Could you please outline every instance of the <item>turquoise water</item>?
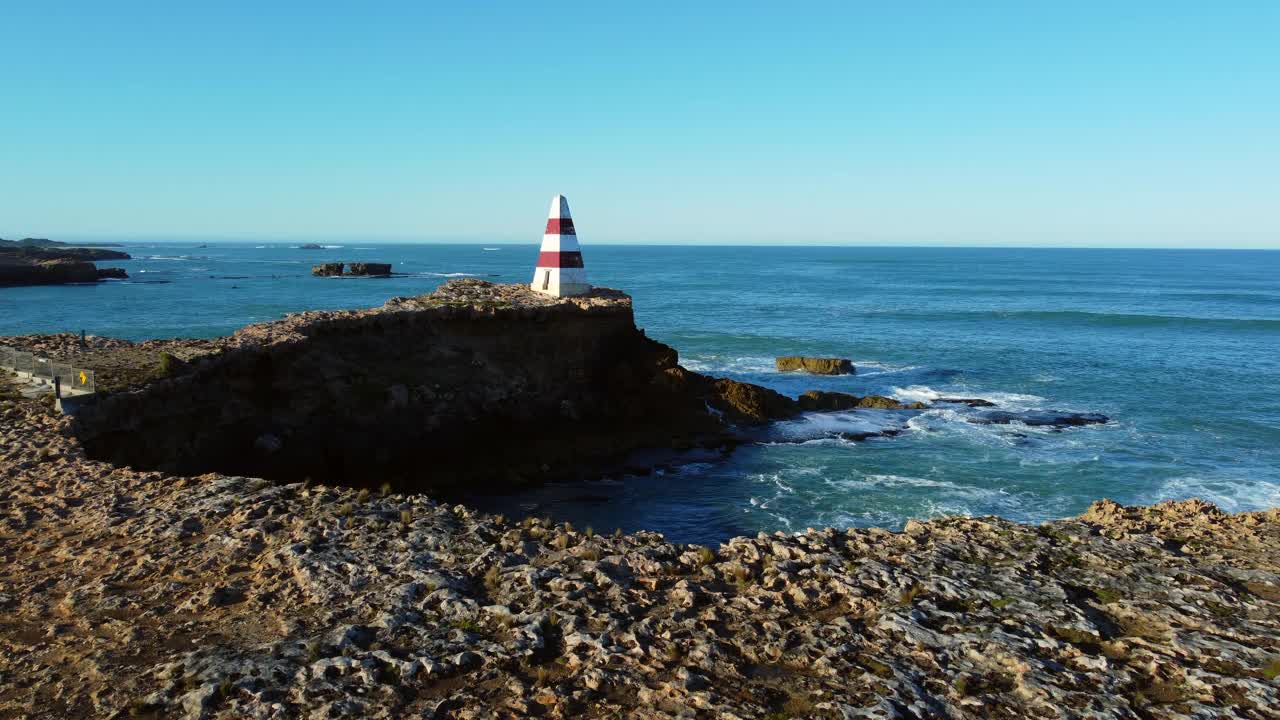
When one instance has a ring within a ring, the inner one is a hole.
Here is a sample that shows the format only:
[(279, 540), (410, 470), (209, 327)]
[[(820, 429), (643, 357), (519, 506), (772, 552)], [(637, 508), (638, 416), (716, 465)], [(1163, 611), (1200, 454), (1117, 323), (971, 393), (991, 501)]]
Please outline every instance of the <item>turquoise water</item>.
[[(550, 515), (601, 530), (650, 528), (679, 541), (711, 542), (736, 534), (827, 525), (900, 527), (906, 519), (948, 513), (995, 514), (1029, 522), (1072, 515), (1102, 496), (1130, 503), (1199, 495), (1232, 511), (1280, 505), (1280, 252), (1063, 249), (814, 248), (588, 246), (583, 251), (592, 281), (628, 290), (635, 297), (637, 321), (653, 337), (676, 347), (688, 368), (763, 384), (793, 395), (812, 388), (894, 395), (905, 400), (950, 396), (983, 397), (1011, 410), (1042, 408), (1107, 414), (1110, 424), (1064, 430), (972, 424), (966, 407), (918, 413), (864, 412), (811, 416), (775, 427), (761, 443), (742, 447), (727, 462), (695, 464), (647, 477), (555, 485), (483, 503), (489, 509)], [(80, 330), (123, 337), (214, 336), (294, 310), (376, 306), (391, 296), (427, 292), (449, 276), (471, 274), (502, 282), (526, 282), (538, 250), (536, 242), (520, 246), (378, 246), (353, 243), (317, 252), (262, 243), (198, 248), (176, 244), (125, 246), (137, 259), (121, 262), (135, 280), (90, 286), (0, 289), (0, 334)], [(852, 358), (860, 371), (853, 377), (821, 378), (775, 373), (771, 358), (781, 354), (833, 355)], [(311, 279), (309, 266), (324, 259), (390, 261), (406, 277), (383, 279)], [(831, 431), (904, 424), (900, 436), (853, 443), (829, 437)]]

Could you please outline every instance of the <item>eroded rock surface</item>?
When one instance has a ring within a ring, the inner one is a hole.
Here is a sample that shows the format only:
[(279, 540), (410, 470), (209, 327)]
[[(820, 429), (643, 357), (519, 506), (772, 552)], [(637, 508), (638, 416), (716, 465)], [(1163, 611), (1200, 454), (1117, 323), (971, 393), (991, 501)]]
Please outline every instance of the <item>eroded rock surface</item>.
[(1131, 508), (1099, 501), (1080, 517), (1031, 527), (993, 518), (949, 518), (909, 523), (903, 532), (828, 529), (733, 539), (714, 549), (675, 545), (652, 533), (621, 535), (541, 521), (485, 516), (424, 497), (290, 484), (212, 474), (189, 478), (120, 469), (87, 458), (64, 418), (50, 415), (34, 401), (0, 401), (0, 717), (383, 718), (573, 717), (1080, 718), (1276, 717), (1280, 667), (1280, 510), (1230, 515), (1198, 500)]

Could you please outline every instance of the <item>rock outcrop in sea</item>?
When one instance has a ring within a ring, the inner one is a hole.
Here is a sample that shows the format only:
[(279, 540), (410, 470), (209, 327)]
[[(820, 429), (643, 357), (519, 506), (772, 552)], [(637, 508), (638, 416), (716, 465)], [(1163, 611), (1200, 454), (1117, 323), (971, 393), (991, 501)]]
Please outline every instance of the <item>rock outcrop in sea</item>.
[(851, 361), (844, 358), (825, 358), (801, 356), (776, 357), (775, 362), (778, 371), (798, 371), (812, 374), (829, 375), (854, 374), (856, 370)]
[(329, 263), (323, 263), (312, 267), (312, 275), (320, 277), (347, 276), (352, 277), (387, 276), (392, 275), (392, 265), (388, 263), (374, 263), (358, 262), (352, 263), (333, 262)]
[(42, 285), (97, 282), (102, 279), (127, 279), (127, 272), (121, 268), (97, 268), (92, 260), (116, 260), (131, 259), (127, 253), (101, 248), (85, 248), (54, 245), (49, 241), (28, 239), (18, 242), (3, 241), (0, 245), (0, 286)]
[[(758, 387), (692, 374), (675, 364), (675, 352), (635, 330), (627, 297), (608, 291), (557, 301), (516, 288), (469, 282), (367, 311), (306, 313), (214, 341), (126, 342), (89, 338), (104, 386), (113, 388), (100, 417), (128, 423), (127, 410), (147, 414), (131, 430), (160, 448), (103, 461), (103, 436), (0, 383), (0, 717), (367, 718), (613, 718), (1084, 718), (1276, 717), (1280, 673), (1280, 509), (1231, 515), (1197, 499), (1131, 508), (1100, 500), (1079, 517), (1030, 526), (990, 517), (910, 521), (902, 531), (822, 529), (734, 538), (714, 548), (671, 544), (659, 535), (481, 514), (431, 495), (381, 487), (379, 450), (399, 437), (366, 437), (362, 489), (207, 471), (184, 475), (182, 446), (198, 456), (209, 432), (247, 423), (246, 442), (263, 440), (262, 418), (287, 426), (338, 396), (353, 401), (351, 427), (385, 430), (372, 416), (390, 412), (449, 413), (446, 420), (482, 429), (487, 412), (528, 431), (542, 412), (554, 411), (553, 427), (586, 433), (589, 448), (601, 449), (601, 418), (621, 419), (615, 450), (640, 438), (673, 443), (738, 422), (797, 412), (798, 402)], [(417, 472), (480, 485), (505, 479), (464, 472), (443, 444), (419, 446)], [(440, 372), (426, 386), (446, 403), (385, 387), (398, 373)], [(496, 435), (481, 449), (510, 457), (548, 447)], [(358, 376), (354, 359), (374, 350), (368, 392), (329, 384)], [(73, 351), (71, 335), (28, 338), (50, 356)], [(174, 357), (159, 374), (139, 359), (164, 352)], [(655, 410), (675, 413), (664, 438), (652, 425)], [(289, 453), (297, 437), (280, 428), (274, 453)], [(497, 377), (523, 363), (531, 368), (517, 379)], [(550, 361), (552, 348), (587, 359)], [(816, 395), (815, 402), (845, 405), (851, 400)], [(392, 352), (416, 335), (433, 338)]]

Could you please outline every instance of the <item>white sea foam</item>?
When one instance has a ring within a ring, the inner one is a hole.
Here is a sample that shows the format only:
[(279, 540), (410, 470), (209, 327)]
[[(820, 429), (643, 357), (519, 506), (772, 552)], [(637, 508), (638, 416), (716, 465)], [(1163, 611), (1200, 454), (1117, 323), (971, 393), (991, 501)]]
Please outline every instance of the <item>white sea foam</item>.
[(1234, 512), (1263, 509), (1280, 506), (1280, 483), (1252, 478), (1182, 476), (1169, 479), (1156, 491), (1153, 499), (1157, 501), (1186, 499), (1196, 497), (1213, 503), (1224, 510)]
[(932, 402), (945, 397), (960, 397), (986, 400), (1002, 407), (1025, 409), (1045, 400), (1043, 397), (1031, 394), (977, 391), (962, 389), (942, 391), (923, 385), (914, 385), (903, 388), (894, 386), (891, 390), (892, 395), (903, 402)]
[(751, 356), (695, 355), (689, 355), (681, 357), (681, 363), (686, 369), (696, 372), (726, 372), (749, 373), (777, 373), (776, 366), (774, 359), (769, 357)]
[(900, 426), (899, 419), (878, 411), (854, 410), (835, 413), (807, 413), (795, 420), (775, 423), (771, 428), (771, 434), (785, 440), (796, 441), (826, 438), (837, 433), (870, 433), (879, 432)]

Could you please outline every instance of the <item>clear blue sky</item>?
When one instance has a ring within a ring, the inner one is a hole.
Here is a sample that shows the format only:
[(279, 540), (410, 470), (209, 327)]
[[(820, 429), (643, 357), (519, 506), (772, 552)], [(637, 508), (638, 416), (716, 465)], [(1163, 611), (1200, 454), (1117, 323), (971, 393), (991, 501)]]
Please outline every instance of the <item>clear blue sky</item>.
[(155, 238), (362, 238), (370, 240), (537, 242), (550, 195), (568, 195), (584, 242), (685, 242), (1280, 247), (1280, 2), (738, 3), (546, 3), (0, 2), (0, 237), (32, 235), (68, 239)]

